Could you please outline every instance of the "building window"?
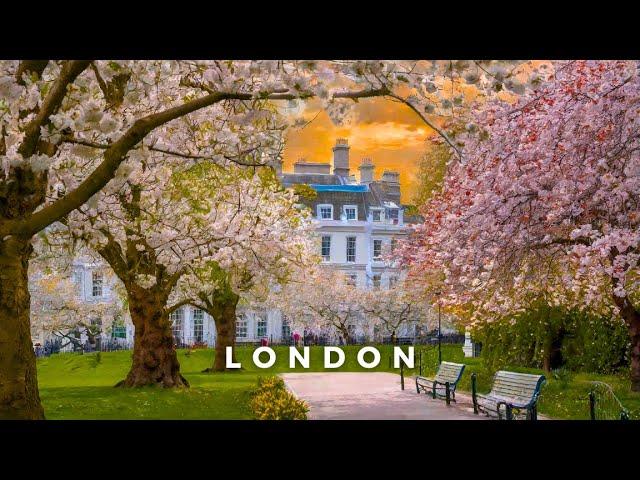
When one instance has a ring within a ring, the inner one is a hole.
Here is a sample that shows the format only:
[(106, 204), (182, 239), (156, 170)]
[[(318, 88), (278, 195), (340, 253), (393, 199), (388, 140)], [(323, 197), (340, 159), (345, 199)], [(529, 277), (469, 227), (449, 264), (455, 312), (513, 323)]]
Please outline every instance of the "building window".
[(333, 206), (331, 205), (319, 205), (318, 208), (318, 218), (322, 220), (329, 220), (333, 219)]
[(194, 342), (202, 343), (204, 335), (204, 311), (200, 309), (196, 308), (193, 311), (193, 338)]
[(282, 321), (281, 338), (284, 340), (289, 339), (291, 336), (291, 328), (289, 320), (285, 318), (284, 317)]
[(372, 278), (372, 285), (374, 289), (380, 289), (381, 283), (381, 275), (379, 274), (374, 274)]
[(92, 297), (101, 297), (103, 294), (103, 277), (101, 272), (95, 271), (92, 274)]
[(352, 273), (347, 275), (346, 280), (347, 285), (356, 287), (355, 286), (357, 285), (357, 275), (356, 273)]
[(380, 209), (371, 209), (372, 217), (373, 222), (381, 222), (382, 220), (382, 210)]
[(81, 285), (82, 283), (82, 271), (80, 270), (75, 270), (73, 276), (73, 282), (78, 285)]
[(241, 314), (237, 317), (236, 326), (236, 338), (246, 338), (247, 336), (247, 324), (246, 317), (242, 314)]
[(259, 338), (263, 338), (267, 336), (267, 320), (261, 317), (256, 317), (257, 319), (257, 330), (256, 330), (258, 339)]
[(175, 310), (170, 314), (170, 318), (173, 337), (175, 343), (180, 344), (182, 343), (183, 335), (184, 313), (184, 309), (180, 308)]
[(331, 236), (322, 236), (321, 254), (322, 256), (323, 261), (330, 261), (331, 241)]
[(344, 212), (346, 220), (350, 221), (351, 220), (356, 220), (357, 218), (357, 206), (351, 205), (348, 205), (344, 206)]
[(398, 279), (396, 276), (392, 276), (390, 277), (389, 278), (389, 289), (393, 289), (397, 283)]
[(396, 208), (392, 208), (388, 209), (388, 216), (392, 223), (398, 223), (399, 214), (399, 210)]
[(393, 238), (391, 241), (391, 247), (390, 249), (392, 253), (394, 252), (397, 246), (397, 239)]
[(380, 239), (374, 239), (373, 242), (373, 259), (376, 260), (381, 260), (382, 254), (382, 240)]
[(352, 263), (356, 262), (356, 237), (347, 237), (346, 257), (346, 261)]

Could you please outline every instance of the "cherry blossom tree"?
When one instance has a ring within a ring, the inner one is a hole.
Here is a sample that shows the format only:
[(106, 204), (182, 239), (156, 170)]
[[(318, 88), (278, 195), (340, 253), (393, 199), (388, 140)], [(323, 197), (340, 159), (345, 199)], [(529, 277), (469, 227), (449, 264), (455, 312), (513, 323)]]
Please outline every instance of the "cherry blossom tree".
[(80, 297), (80, 286), (73, 278), (73, 273), (68, 270), (54, 270), (48, 266), (36, 272), (30, 271), (31, 315), (31, 330), (43, 334), (47, 337), (57, 337), (67, 341), (62, 346), (72, 345), (75, 350), (84, 348), (81, 342), (81, 335), (85, 335), (89, 344), (95, 345), (98, 336), (113, 327), (115, 321), (123, 316), (122, 306), (118, 300), (86, 301)]
[(410, 282), (399, 281), (389, 289), (372, 289), (363, 293), (362, 311), (366, 314), (369, 321), (374, 322), (381, 326), (385, 332), (390, 334), (392, 344), (396, 343), (398, 330), (403, 326), (420, 324), (431, 328), (434, 324), (434, 313), (431, 306), (419, 292), (413, 290)]
[(183, 198), (193, 200), (199, 195), (208, 198), (221, 191), (225, 182), (237, 189), (233, 196), (228, 196), (224, 201), (233, 205), (234, 211), (233, 225), (225, 235), (234, 243), (232, 252), (227, 252), (228, 246), (217, 247), (210, 245), (214, 255), (201, 256), (193, 261), (179, 283), (175, 296), (208, 313), (214, 318), (217, 332), (216, 351), (213, 367), (206, 371), (222, 371), (226, 369), (226, 347), (235, 345), (236, 308), (240, 300), (249, 305), (265, 302), (271, 291), (291, 281), (292, 276), (299, 275), (317, 260), (313, 239), (313, 229), (308, 211), (299, 208), (297, 197), (292, 190), (284, 190), (271, 170), (262, 169), (257, 172), (235, 168), (226, 169), (222, 172), (210, 165), (207, 169), (200, 169), (195, 173), (199, 187), (189, 181), (190, 188), (184, 190)]
[(351, 329), (364, 324), (362, 306), (365, 298), (363, 290), (353, 284), (343, 272), (327, 268), (317, 264), (312, 268), (307, 268), (303, 276), (285, 285), (278, 293), (273, 295), (270, 299), (292, 322), (293, 327), (321, 331), (333, 330), (340, 336), (345, 344), (349, 344), (352, 340), (352, 333)]
[(465, 161), (451, 167), (442, 191), (423, 207), (426, 223), (417, 228), (410, 243), (404, 247), (404, 259), (413, 266), (413, 278), (419, 279), (424, 271), (442, 272), (445, 287), (443, 302), (468, 305), (473, 318), (489, 319), (525, 308), (532, 300), (542, 296), (549, 305), (564, 304), (622, 317), (628, 326), (631, 343), (631, 382), (633, 391), (640, 391), (640, 308), (638, 290), (640, 161), (639, 150), (640, 79), (637, 62), (615, 61), (573, 61), (558, 63), (550, 77), (536, 89), (514, 102), (490, 101), (476, 114), (477, 133), (465, 139)]

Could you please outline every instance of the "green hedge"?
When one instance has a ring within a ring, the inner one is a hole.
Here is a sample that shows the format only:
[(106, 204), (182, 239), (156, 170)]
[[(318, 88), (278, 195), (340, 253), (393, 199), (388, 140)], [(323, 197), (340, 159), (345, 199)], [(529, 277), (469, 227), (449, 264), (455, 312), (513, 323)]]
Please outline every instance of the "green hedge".
[(482, 354), (488, 368), (495, 370), (507, 365), (518, 365), (534, 368), (549, 368), (553, 369), (562, 367), (575, 371), (590, 372), (608, 374), (627, 369), (629, 364), (630, 344), (628, 330), (622, 321), (588, 314), (580, 311), (540, 305), (521, 313), (492, 322), (485, 323), (475, 328), (473, 332), (474, 340), (482, 342)]

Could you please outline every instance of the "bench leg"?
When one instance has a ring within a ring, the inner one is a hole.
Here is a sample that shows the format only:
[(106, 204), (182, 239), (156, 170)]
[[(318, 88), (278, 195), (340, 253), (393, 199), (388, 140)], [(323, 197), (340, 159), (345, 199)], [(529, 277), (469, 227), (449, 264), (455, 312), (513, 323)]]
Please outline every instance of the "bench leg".
[(445, 389), (446, 399), (446, 403), (449, 407), (451, 401), (450, 394), (450, 386), (449, 382), (445, 382)]
[(418, 395), (420, 392), (420, 390), (419, 385), (417, 379), (416, 382), (416, 390)]
[(509, 420), (513, 420), (513, 413), (511, 405), (506, 404), (506, 419)]
[(432, 387), (432, 398), (435, 399), (436, 399), (436, 385), (435, 380)]
[(477, 394), (476, 385), (477, 377), (475, 371), (471, 376), (471, 380), (472, 398), (474, 413), (475, 414), (477, 415), (479, 413), (478, 409)]

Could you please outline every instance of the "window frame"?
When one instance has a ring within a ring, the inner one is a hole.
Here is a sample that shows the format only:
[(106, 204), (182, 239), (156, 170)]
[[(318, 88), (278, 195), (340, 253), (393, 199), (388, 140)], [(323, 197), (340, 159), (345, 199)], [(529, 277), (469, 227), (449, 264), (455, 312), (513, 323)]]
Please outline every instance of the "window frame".
[[(321, 220), (333, 220), (334, 216), (334, 208), (333, 204), (318, 204), (317, 206), (317, 210), (316, 214), (318, 219)], [(329, 208), (330, 210), (330, 215), (327, 219), (322, 216), (322, 209), (324, 208)]]
[(290, 321), (286, 318), (282, 317), (281, 334), (281, 338), (284, 339), (288, 339), (290, 338), (292, 333), (291, 330), (291, 325)]
[[(323, 261), (326, 262), (330, 262), (331, 258), (331, 252), (332, 236), (330, 235), (321, 235), (321, 256)], [(324, 243), (325, 239), (328, 239), (328, 253), (329, 254), (325, 255), (325, 245)]]
[[(357, 255), (357, 237), (355, 236), (347, 236), (346, 239), (346, 263), (356, 263)], [(353, 260), (348, 259), (350, 258), (349, 252), (350, 250), (350, 240), (353, 239), (353, 256), (352, 254)]]
[[(268, 320), (265, 315), (265, 317), (258, 315), (255, 316), (256, 322), (256, 338), (264, 338), (268, 337)], [(262, 335), (261, 333), (261, 329), (264, 329)]]
[(175, 342), (180, 343), (182, 342), (184, 335), (184, 310), (182, 307), (177, 309), (170, 313), (169, 318), (171, 322), (171, 328), (173, 337)]
[[(343, 212), (347, 221), (357, 221), (358, 219), (358, 206), (356, 205), (343, 205)], [(354, 213), (354, 218), (348, 218), (347, 211), (349, 209), (353, 209)]]
[(204, 341), (204, 310), (197, 308), (192, 308), (192, 338), (196, 341), (200, 343)]
[(103, 297), (104, 289), (103, 273), (95, 269), (92, 273), (92, 298), (99, 298)]
[[(373, 241), (372, 250), (372, 260), (375, 261), (382, 261), (383, 249), (384, 243), (383, 239), (379, 238), (375, 238), (371, 241)], [(378, 242), (380, 246), (379, 251), (377, 257), (376, 254), (376, 242)]]
[[(376, 207), (371, 207), (370, 209), (372, 220), (372, 222), (377, 223), (382, 223), (384, 220), (384, 208)], [(376, 220), (374, 214), (376, 214), (376, 212), (380, 216), (378, 220)]]
[[(248, 338), (248, 324), (247, 319), (245, 314), (241, 313), (236, 316), (236, 331), (235, 333), (236, 339), (241, 338)], [(239, 333), (242, 332), (242, 334)]]

